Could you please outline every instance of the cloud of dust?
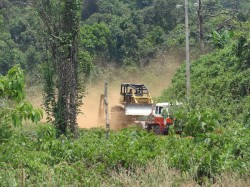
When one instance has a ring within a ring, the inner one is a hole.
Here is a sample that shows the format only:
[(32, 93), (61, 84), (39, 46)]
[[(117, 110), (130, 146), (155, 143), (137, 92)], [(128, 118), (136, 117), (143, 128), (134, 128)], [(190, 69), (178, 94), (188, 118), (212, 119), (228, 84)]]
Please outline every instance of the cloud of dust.
[[(124, 70), (118, 69), (108, 69), (108, 71), (113, 71), (109, 74), (113, 76), (112, 79), (114, 81), (110, 81), (108, 85), (108, 102), (109, 112), (112, 106), (119, 105), (120, 91), (120, 84), (123, 83), (140, 83), (144, 84), (148, 87), (149, 91), (153, 97), (158, 97), (164, 89), (168, 88), (171, 84), (171, 81), (177, 69), (183, 61), (183, 57), (181, 56), (166, 53), (157, 56), (156, 58), (151, 61), (147, 67), (139, 69), (139, 72), (134, 73), (124, 72)], [(98, 122), (98, 118), (100, 99), (100, 95), (104, 93), (104, 84), (105, 80), (100, 80), (99, 83), (91, 84), (87, 85), (87, 93), (83, 99), (83, 105), (80, 109), (82, 114), (78, 115), (77, 121), (80, 128), (105, 127), (105, 122)], [(34, 106), (41, 107), (42, 101), (42, 96), (38, 94), (36, 97), (28, 98)], [(47, 118), (44, 111), (44, 117), (42, 121), (45, 122)], [(115, 129), (114, 128), (111, 123), (111, 128)]]
[(174, 55), (172, 52), (171, 54), (165, 53), (166, 54), (161, 54), (159, 55), (153, 60), (150, 63), (145, 69), (144, 75), (148, 75), (149, 76), (144, 76), (142, 80), (140, 81), (144, 81), (143, 83), (148, 87), (149, 91), (153, 97), (157, 97), (161, 94), (164, 89), (168, 88), (171, 84), (172, 79), (176, 71), (180, 66), (183, 61), (183, 57), (179, 55)]
[[(84, 104), (82, 105), (80, 111), (81, 109), (82, 114), (79, 114), (77, 121), (80, 128), (104, 127), (105, 127), (105, 120), (101, 121), (101, 123), (98, 118), (99, 112), (99, 108), (104, 106), (99, 106), (103, 104), (100, 100), (100, 96), (104, 93), (104, 82), (98, 84), (92, 85), (87, 88), (88, 92), (84, 98), (83, 102)], [(120, 93), (120, 83), (116, 82), (112, 82), (108, 84), (108, 105), (109, 111), (112, 106), (119, 105)], [(104, 109), (102, 114), (103, 120), (104, 118)], [(110, 117), (110, 112), (109, 114), (109, 119)], [(111, 129), (112, 127), (112, 123), (111, 125)]]
[[(117, 76), (112, 78), (113, 81), (110, 81), (108, 85), (108, 103), (109, 111), (112, 106), (119, 105), (120, 91), (120, 84), (123, 83), (140, 83), (144, 84), (148, 87), (149, 91), (153, 97), (159, 97), (163, 90), (167, 88), (171, 85), (171, 81), (176, 71), (180, 66), (182, 61), (183, 61), (183, 57), (171, 54), (171, 55), (166, 53), (164, 54), (158, 55), (155, 59), (151, 61), (149, 65), (145, 68), (140, 69), (138, 73), (129, 73), (125, 72), (122, 73), (120, 69), (112, 69), (113, 73), (110, 73)], [(98, 116), (100, 99), (100, 95), (104, 93), (104, 80), (96, 84), (89, 85), (88, 89), (88, 93), (84, 99), (84, 105), (80, 108), (83, 114), (79, 115), (78, 120), (79, 127), (84, 128), (101, 127), (99, 126), (105, 127), (105, 122), (98, 123)], [(114, 128), (111, 123), (111, 128), (114, 129)]]

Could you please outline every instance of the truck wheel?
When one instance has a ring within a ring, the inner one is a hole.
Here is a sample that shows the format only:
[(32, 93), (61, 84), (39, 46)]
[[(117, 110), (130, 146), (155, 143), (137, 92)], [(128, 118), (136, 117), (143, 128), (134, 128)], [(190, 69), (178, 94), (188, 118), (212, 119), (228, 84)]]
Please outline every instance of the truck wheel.
[(147, 124), (146, 126), (148, 127), (146, 128), (149, 133), (152, 129), (152, 128), (151, 124)]
[(162, 134), (161, 133), (161, 130), (159, 125), (155, 125), (157, 126), (154, 126), (154, 133), (158, 135)]

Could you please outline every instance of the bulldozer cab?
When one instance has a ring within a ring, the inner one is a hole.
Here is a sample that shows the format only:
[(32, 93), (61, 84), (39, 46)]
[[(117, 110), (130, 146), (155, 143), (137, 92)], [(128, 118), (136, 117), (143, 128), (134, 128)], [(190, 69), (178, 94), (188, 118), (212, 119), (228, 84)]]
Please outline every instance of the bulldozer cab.
[(148, 115), (151, 113), (152, 109), (153, 100), (147, 88), (144, 84), (135, 84), (123, 83), (124, 84), (121, 84), (120, 96), (121, 94), (120, 102), (123, 106), (124, 104), (125, 113), (126, 115), (139, 116)]
[(124, 83), (120, 85), (122, 86), (121, 87), (120, 94), (122, 98), (121, 98), (120, 102), (124, 104), (125, 103), (145, 104), (152, 104), (153, 102), (152, 98), (147, 88), (144, 84), (134, 84)]

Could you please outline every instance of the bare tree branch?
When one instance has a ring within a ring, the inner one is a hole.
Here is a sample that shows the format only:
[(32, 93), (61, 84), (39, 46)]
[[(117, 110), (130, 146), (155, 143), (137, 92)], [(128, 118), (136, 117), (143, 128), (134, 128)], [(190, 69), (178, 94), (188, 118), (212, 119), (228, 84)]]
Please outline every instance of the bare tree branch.
[(218, 31), (225, 27), (226, 24), (228, 24), (228, 22), (234, 19), (235, 19), (239, 20), (234, 16), (232, 16), (232, 17), (225, 20), (224, 22), (217, 26), (216, 32), (217, 31)]
[(203, 16), (203, 19), (211, 17), (216, 17), (220, 15), (227, 15), (233, 12), (234, 14), (232, 15), (234, 15), (236, 11), (234, 10), (230, 10), (232, 11), (225, 12), (221, 12), (217, 14), (213, 15), (209, 14)]

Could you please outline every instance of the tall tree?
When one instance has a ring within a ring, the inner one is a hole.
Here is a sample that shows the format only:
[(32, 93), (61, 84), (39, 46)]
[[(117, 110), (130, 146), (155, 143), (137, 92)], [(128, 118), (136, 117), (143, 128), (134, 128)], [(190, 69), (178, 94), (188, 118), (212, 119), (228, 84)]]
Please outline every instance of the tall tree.
[[(198, 0), (197, 2), (197, 6), (196, 8), (197, 12), (198, 24), (197, 22), (198, 37), (200, 44), (200, 48), (203, 53), (205, 49), (205, 26), (206, 22), (210, 23), (209, 22), (208, 20), (213, 18), (220, 17), (221, 17), (221, 19), (218, 24), (216, 29), (217, 31), (228, 25), (231, 20), (235, 18), (235, 14), (237, 11), (239, 7), (237, 5), (238, 2), (235, 0), (231, 2), (231, 6), (232, 7), (228, 8), (223, 7), (221, 3), (223, 3), (222, 1), (218, 0)], [(211, 26), (208, 27), (211, 33)]]
[(51, 52), (48, 52), (47, 64), (45, 66), (45, 105), (47, 113), (59, 131), (59, 134), (65, 133), (69, 130), (74, 133), (76, 130), (78, 125), (76, 120), (78, 107), (81, 102), (81, 90), (79, 74), (78, 49), (79, 22), (80, 18), (80, 0), (65, 0), (61, 1), (53, 0), (42, 0), (39, 4), (38, 8), (40, 16), (45, 26), (46, 49)]

